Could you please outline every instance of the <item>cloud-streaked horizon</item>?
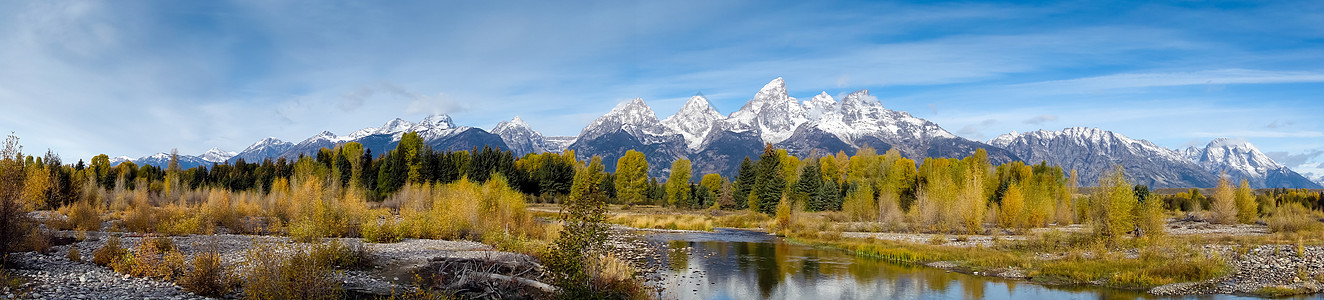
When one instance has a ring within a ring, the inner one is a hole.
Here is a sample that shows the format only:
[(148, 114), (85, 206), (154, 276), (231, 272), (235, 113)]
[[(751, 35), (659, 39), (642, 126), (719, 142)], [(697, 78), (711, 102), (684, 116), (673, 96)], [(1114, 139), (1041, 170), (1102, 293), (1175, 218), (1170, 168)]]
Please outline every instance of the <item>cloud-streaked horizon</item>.
[[(175, 148), (193, 155), (215, 146), (235, 152), (268, 135), (295, 142), (324, 130), (344, 134), (400, 117), (414, 122), (431, 113), (449, 113), (457, 124), (486, 128), (518, 115), (546, 135), (571, 135), (622, 101), (642, 96), (663, 119), (677, 110), (690, 95), (701, 92), (725, 115), (737, 109), (770, 79), (784, 77), (793, 96), (805, 100), (820, 92), (836, 95), (867, 88), (888, 107), (929, 119), (965, 138), (985, 140), (1010, 131), (1056, 130), (1073, 126), (1100, 127), (1172, 148), (1217, 137), (1245, 138), (1263, 150), (1286, 157), (1323, 151), (1324, 71), (1324, 3), (1308, 1), (1241, 2), (977, 3), (690, 1), (656, 2), (543, 2), (531, 1), (376, 3), (307, 1), (0, 2), (0, 111), (0, 130), (17, 133), (30, 154), (52, 149), (71, 162), (100, 153), (138, 157)], [(1323, 173), (1324, 157), (1314, 156), (1297, 165), (1306, 172)]]

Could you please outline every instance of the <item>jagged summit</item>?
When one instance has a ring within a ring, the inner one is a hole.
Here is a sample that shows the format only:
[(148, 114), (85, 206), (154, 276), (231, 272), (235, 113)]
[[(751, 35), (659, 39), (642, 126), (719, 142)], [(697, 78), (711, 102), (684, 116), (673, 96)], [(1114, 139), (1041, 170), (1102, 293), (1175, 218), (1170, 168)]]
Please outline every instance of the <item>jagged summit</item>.
[(642, 98), (636, 98), (630, 101), (619, 104), (608, 113), (596, 119), (581, 131), (579, 139), (596, 138), (619, 130), (623, 130), (646, 143), (657, 142), (661, 137), (672, 134), (666, 127), (661, 124), (653, 110), (646, 104)]
[(675, 114), (660, 122), (674, 132), (681, 134), (685, 140), (688, 148), (693, 149), (698, 149), (716, 121), (723, 119), (724, 117), (712, 107), (707, 99), (701, 95), (695, 95), (688, 100), (684, 106)]
[(427, 117), (421, 121), (418, 125), (427, 126), (437, 128), (447, 129), (456, 127), (453, 122), (451, 117), (447, 115), (443, 114), (435, 114)]
[(201, 159), (210, 162), (219, 163), (223, 163), (239, 153), (234, 152), (224, 151), (217, 147), (214, 147), (209, 150), (201, 155), (200, 154)]
[(492, 129), (491, 133), (498, 135), (512, 151), (519, 155), (531, 153), (554, 152), (559, 152), (563, 150), (567, 144), (561, 144), (551, 143), (540, 133), (536, 131), (520, 117), (516, 116), (511, 121), (503, 121), (498, 124)]
[(887, 110), (865, 90), (852, 93), (839, 102), (824, 91), (802, 103), (788, 93), (784, 79), (778, 78), (769, 82), (739, 109), (726, 116), (721, 115), (703, 95), (694, 95), (673, 115), (659, 122), (651, 109), (640, 99), (621, 104), (587, 126), (569, 148), (582, 157), (599, 155), (609, 162), (628, 149), (641, 149), (656, 167), (653, 174), (666, 174), (664, 168), (675, 158), (689, 158), (696, 162), (696, 171), (729, 174), (744, 156), (756, 157), (765, 143), (771, 143), (800, 155), (846, 152), (852, 153), (861, 146), (868, 145), (884, 150), (896, 148), (909, 157), (964, 157), (979, 148), (988, 149), (995, 161), (1008, 161), (1013, 158), (1006, 152), (978, 142), (958, 138), (935, 124), (912, 116), (907, 113)]
[(1200, 165), (1210, 172), (1217, 174), (1225, 174), (1235, 185), (1242, 180), (1247, 181), (1250, 186), (1256, 188), (1298, 187), (1313, 188), (1319, 188), (1318, 184), (1280, 164), (1262, 153), (1257, 147), (1245, 140), (1224, 138), (1219, 138), (1213, 140), (1203, 148), (1189, 147), (1181, 152), (1184, 157)]

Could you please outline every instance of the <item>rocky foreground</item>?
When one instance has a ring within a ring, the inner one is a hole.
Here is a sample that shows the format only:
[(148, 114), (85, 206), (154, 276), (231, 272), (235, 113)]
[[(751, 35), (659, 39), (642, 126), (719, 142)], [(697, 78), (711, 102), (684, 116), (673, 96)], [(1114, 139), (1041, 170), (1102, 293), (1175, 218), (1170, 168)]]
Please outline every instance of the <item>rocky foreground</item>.
[[(540, 264), (527, 255), (498, 251), (492, 247), (478, 242), (409, 239), (396, 243), (385, 244), (361, 243), (361, 239), (339, 239), (344, 243), (366, 248), (372, 265), (371, 269), (335, 271), (332, 276), (348, 294), (367, 296), (402, 294), (416, 290), (418, 274), (423, 273), (434, 279), (441, 275), (467, 275), (468, 281), (446, 280), (454, 285), (448, 287), (462, 293), (494, 285), (482, 281), (520, 281), (515, 294), (529, 296), (519, 291), (544, 279)], [(99, 232), (90, 232), (82, 239), (70, 244), (52, 246), (46, 254), (28, 252), (11, 254), (9, 259), (13, 266), (9, 273), (25, 278), (27, 282), (15, 290), (0, 291), (0, 299), (206, 299), (187, 291), (174, 283), (155, 279), (131, 277), (91, 263), (94, 251), (104, 246), (110, 235), (120, 236), (122, 246), (132, 249), (144, 239), (143, 235)], [(168, 237), (179, 252), (191, 261), (194, 255), (208, 251), (218, 251), (224, 266), (231, 270), (242, 265), (250, 248), (256, 243), (289, 244), (293, 242), (283, 237), (217, 234)], [(474, 276), (456, 272), (493, 271), (498, 264), (507, 272), (522, 272), (519, 277), (495, 272)], [(68, 252), (76, 247), (81, 255), (81, 262), (68, 260)], [(55, 235), (72, 237), (75, 233), (65, 231)], [(241, 297), (243, 291), (237, 291), (226, 298)], [(532, 289), (551, 287), (543, 284)], [(489, 268), (478, 268), (480, 264)]]
[(1222, 256), (1232, 268), (1230, 274), (1222, 277), (1200, 282), (1176, 283), (1153, 288), (1149, 292), (1156, 295), (1240, 294), (1264, 294), (1264, 289), (1276, 289), (1298, 293), (1318, 293), (1324, 290), (1324, 285), (1319, 280), (1324, 277), (1324, 247), (1316, 246), (1307, 246), (1298, 251), (1297, 247), (1289, 245), (1266, 245), (1245, 249), (1238, 249), (1234, 246), (1222, 245), (1210, 245), (1203, 247), (1208, 251)]

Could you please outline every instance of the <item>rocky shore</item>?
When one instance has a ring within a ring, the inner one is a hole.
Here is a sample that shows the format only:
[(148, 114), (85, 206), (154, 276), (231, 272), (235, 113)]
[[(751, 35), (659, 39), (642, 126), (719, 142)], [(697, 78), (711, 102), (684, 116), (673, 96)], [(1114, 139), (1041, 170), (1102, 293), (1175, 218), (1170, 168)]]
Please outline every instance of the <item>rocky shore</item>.
[[(206, 299), (186, 291), (174, 283), (155, 279), (131, 277), (91, 263), (92, 253), (103, 246), (111, 235), (117, 236), (125, 248), (135, 248), (145, 237), (139, 234), (96, 232), (82, 234), (67, 231), (54, 234), (73, 243), (52, 246), (46, 254), (31, 252), (9, 254), (10, 274), (25, 278), (26, 282), (16, 290), (0, 292), (0, 299)], [(415, 273), (429, 271), (428, 267), (439, 261), (460, 261), (470, 264), (490, 263), (524, 266), (530, 269), (541, 269), (534, 259), (526, 255), (494, 250), (491, 246), (476, 242), (408, 239), (390, 244), (361, 243), (361, 239), (338, 239), (344, 243), (366, 248), (372, 265), (371, 269), (337, 271), (332, 276), (347, 293), (358, 295), (387, 295), (407, 293), (416, 289)], [(257, 243), (288, 244), (299, 245), (284, 237), (219, 234), (169, 237), (176, 249), (190, 261), (194, 255), (208, 251), (218, 251), (224, 266), (231, 269), (243, 263), (248, 249)], [(81, 263), (67, 259), (69, 250), (77, 247), (81, 256)], [(237, 297), (243, 295), (235, 293), (226, 297)], [(76, 235), (82, 239), (72, 239)]]
[(1156, 287), (1150, 290), (1151, 294), (1168, 296), (1176, 295), (1223, 294), (1264, 294), (1265, 289), (1276, 289), (1283, 292), (1298, 293), (1316, 293), (1324, 291), (1324, 284), (1319, 280), (1324, 278), (1324, 246), (1305, 246), (1301, 252), (1293, 245), (1266, 245), (1245, 249), (1224, 245), (1211, 245), (1203, 247), (1209, 252), (1222, 256), (1232, 269), (1228, 275), (1210, 280), (1198, 282), (1178, 283)]

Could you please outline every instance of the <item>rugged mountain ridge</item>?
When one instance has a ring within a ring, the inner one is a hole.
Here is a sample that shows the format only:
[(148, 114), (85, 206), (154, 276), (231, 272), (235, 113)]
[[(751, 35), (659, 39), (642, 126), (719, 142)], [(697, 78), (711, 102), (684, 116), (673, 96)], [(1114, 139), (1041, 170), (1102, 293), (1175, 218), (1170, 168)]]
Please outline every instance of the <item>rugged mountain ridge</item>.
[[(215, 163), (224, 163), (229, 159), (238, 153), (225, 151), (218, 148), (213, 148), (201, 154), (195, 155), (178, 154), (178, 163), (181, 169), (187, 169), (201, 166), (208, 167)], [(111, 160), (112, 165), (117, 165), (125, 161), (131, 161), (138, 165), (150, 165), (162, 168), (168, 168), (171, 159), (169, 153), (162, 152), (136, 159), (131, 159), (127, 157), (118, 157)]]
[(1216, 174), (1226, 174), (1234, 184), (1238, 184), (1242, 180), (1246, 180), (1252, 188), (1277, 188), (1281, 187), (1296, 188), (1321, 188), (1319, 184), (1278, 163), (1264, 154), (1256, 147), (1249, 142), (1232, 140), (1227, 138), (1220, 138), (1212, 141), (1202, 148), (1189, 147), (1181, 152), (1184, 157), (1195, 162), (1209, 171)]
[(1016, 156), (1002, 149), (955, 136), (934, 123), (901, 112), (887, 109), (866, 90), (855, 92), (838, 102), (824, 92), (802, 103), (788, 94), (784, 79), (778, 78), (768, 83), (738, 110), (727, 116), (719, 114), (702, 95), (693, 96), (677, 113), (661, 121), (641, 98), (619, 105), (610, 112), (586, 126), (576, 142), (568, 148), (582, 158), (600, 155), (610, 165), (627, 150), (635, 149), (645, 153), (650, 163), (650, 175), (664, 176), (671, 162), (678, 158), (690, 158), (697, 173), (716, 173), (733, 176), (740, 161), (747, 157), (757, 158), (765, 144), (773, 144), (799, 156), (829, 155), (841, 151), (851, 154), (861, 147), (869, 146), (882, 151), (896, 149), (904, 155), (912, 158), (935, 157), (964, 157), (982, 148), (988, 152), (992, 161), (999, 163), (1017, 160)]
[(1012, 132), (992, 139), (990, 144), (1004, 148), (1023, 158), (1030, 164), (1042, 161), (1077, 170), (1080, 184), (1086, 186), (1096, 185), (1100, 177), (1110, 171), (1113, 165), (1122, 165), (1129, 177), (1137, 183), (1157, 188), (1216, 187), (1220, 174), (1226, 174), (1235, 184), (1245, 178), (1253, 188), (1289, 187), (1294, 188), (1318, 188), (1319, 185), (1270, 159), (1249, 143), (1233, 141), (1225, 138), (1215, 139), (1203, 148), (1192, 147), (1179, 151), (1158, 146), (1146, 140), (1136, 140), (1117, 133), (1095, 128), (1074, 127), (1056, 131), (1043, 130), (1025, 133)]
[[(1101, 129), (1075, 127), (1059, 131), (1011, 132), (984, 143), (958, 137), (937, 124), (902, 111), (889, 110), (867, 90), (859, 90), (837, 99), (823, 91), (802, 102), (790, 96), (782, 77), (768, 82), (739, 109), (724, 116), (701, 94), (694, 95), (675, 113), (661, 120), (642, 98), (624, 102), (584, 127), (578, 136), (544, 136), (518, 116), (495, 125), (489, 132), (475, 127), (456, 126), (449, 115), (431, 115), (416, 123), (397, 118), (377, 127), (368, 127), (344, 136), (325, 131), (295, 144), (274, 138), (263, 139), (238, 154), (214, 149), (197, 156), (181, 155), (181, 166), (205, 165), (214, 162), (257, 161), (282, 157), (292, 159), (352, 141), (361, 143), (376, 156), (394, 149), (404, 132), (417, 132), (433, 149), (454, 151), (489, 146), (510, 150), (518, 155), (573, 150), (581, 160), (600, 155), (609, 171), (615, 170), (615, 161), (631, 149), (647, 154), (651, 176), (667, 176), (671, 162), (682, 157), (692, 160), (695, 174), (718, 173), (731, 177), (745, 157), (757, 158), (765, 144), (772, 144), (802, 158), (844, 152), (850, 154), (867, 145), (881, 152), (893, 150), (917, 160), (927, 157), (963, 157), (983, 148), (995, 164), (1021, 160), (1031, 163), (1044, 161), (1078, 171), (1081, 185), (1091, 186), (1114, 165), (1122, 165), (1135, 182), (1153, 187), (1212, 187), (1222, 172), (1236, 181), (1245, 179), (1254, 187), (1318, 188), (1322, 185), (1275, 162), (1248, 143), (1218, 138), (1202, 148), (1193, 147), (1177, 151)], [(133, 160), (141, 164), (168, 164), (168, 155), (160, 154)], [(115, 157), (113, 163), (130, 160), (126, 157)]]
[(496, 125), (490, 132), (499, 136), (506, 145), (518, 156), (532, 153), (555, 152), (563, 151), (569, 143), (562, 143), (554, 139), (550, 140), (531, 128), (532, 127), (518, 116), (509, 121), (503, 121)]

